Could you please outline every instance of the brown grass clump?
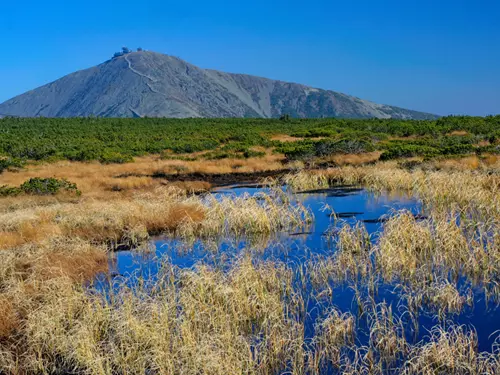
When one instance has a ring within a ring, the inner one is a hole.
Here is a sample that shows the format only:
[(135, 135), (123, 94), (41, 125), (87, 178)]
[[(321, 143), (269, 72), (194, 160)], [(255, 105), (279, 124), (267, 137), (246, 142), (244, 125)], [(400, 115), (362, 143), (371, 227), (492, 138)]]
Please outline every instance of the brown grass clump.
[[(365, 227), (360, 225), (353, 227), (349, 225), (344, 225), (334, 239), (336, 250), (332, 256), (320, 257), (309, 262), (307, 266), (308, 272), (314, 287), (318, 289), (322, 289), (329, 285), (331, 281), (338, 283), (346, 281), (352, 281), (356, 282), (361, 279), (364, 280), (373, 273), (373, 266), (371, 258), (372, 247), (370, 239)], [(327, 289), (319, 294), (332, 293)]]
[[(288, 142), (295, 142), (303, 140), (307, 138), (301, 137), (292, 137), (291, 135), (285, 134), (275, 134), (270, 137), (271, 141)], [(318, 140), (323, 139), (326, 137), (309, 137), (308, 139), (316, 141), (320, 141)]]
[(356, 323), (354, 317), (349, 313), (343, 313), (336, 309), (331, 309), (326, 318), (317, 323), (315, 329), (316, 333), (313, 342), (316, 348), (314, 352), (314, 357), (310, 365), (315, 373), (319, 373), (328, 366), (332, 366), (335, 368), (340, 368), (342, 357), (342, 350), (348, 346), (354, 343)]
[(0, 248), (13, 248), (28, 243), (39, 243), (46, 239), (60, 236), (75, 237), (100, 244), (104, 243), (113, 247), (121, 245), (128, 246), (135, 246), (148, 239), (149, 235), (162, 233), (185, 236), (219, 236), (228, 234), (245, 235), (269, 234), (280, 230), (303, 226), (310, 218), (308, 211), (301, 205), (290, 201), (289, 197), (277, 188), (271, 195), (262, 194), (256, 197), (223, 197), (219, 199), (211, 195), (203, 196), (188, 196), (175, 186), (157, 188), (152, 192), (132, 195), (126, 198), (113, 199), (106, 202), (88, 199), (83, 200), (77, 204), (67, 203), (53, 204), (47, 207), (34, 207), (1, 214), (0, 229)]
[(156, 184), (152, 177), (141, 177), (131, 176), (126, 178), (118, 178), (107, 180), (102, 181), (102, 185), (103, 189), (112, 191), (116, 191), (135, 190), (149, 188)]
[(494, 155), (490, 154), (491, 155), (485, 155), (482, 160), (488, 167), (496, 166), (500, 165), (500, 159), (498, 155)]
[(300, 171), (297, 173), (293, 173), (285, 175), (282, 179), (283, 183), (296, 192), (299, 191), (304, 191), (317, 189), (328, 188), (330, 185), (327, 176), (320, 173), (311, 173), (304, 171)]
[(17, 364), (23, 372), (37, 371), (37, 369), (56, 369), (61, 372), (102, 374), (123, 373), (146, 373), (151, 370), (161, 374), (224, 374), (243, 373), (266, 374), (287, 368), (300, 372), (304, 363), (300, 359), (303, 355), (303, 324), (296, 318), (300, 304), (284, 302), (290, 299), (299, 301), (291, 286), (291, 273), (285, 266), (274, 263), (253, 264), (249, 259), (241, 259), (227, 274), (201, 265), (194, 270), (177, 271), (165, 266), (163, 275), (152, 290), (129, 289), (124, 286), (120, 294), (108, 301), (74, 289), (69, 293), (63, 292), (53, 293), (45, 303), (28, 316), (23, 333), (26, 339), (23, 355), (25, 359)]
[(481, 159), (476, 156), (470, 156), (462, 158), (450, 159), (439, 161), (432, 162), (434, 166), (440, 169), (451, 170), (464, 170), (462, 171), (471, 170), (478, 170), (481, 166)]
[(438, 327), (434, 328), (430, 333), (429, 343), (413, 347), (406, 364), (403, 374), (444, 375), (477, 374), (497, 374), (499, 369), (499, 360), (496, 354), (478, 353), (478, 346), (476, 333), (467, 330), (461, 326), (451, 326), (448, 330)]
[(404, 292), (401, 298), (406, 301), (409, 310), (413, 315), (413, 317), (418, 317), (420, 308), (425, 307), (425, 311), (432, 313), (436, 317), (443, 322), (452, 314), (460, 314), (466, 305), (472, 305), (472, 292), (469, 288), (467, 295), (462, 295), (455, 284), (445, 279), (440, 279), (440, 276), (432, 276), (438, 280), (422, 285), (418, 285), (418, 282), (411, 284), (411, 286), (403, 286)]
[(331, 162), (338, 166), (352, 165), (357, 166), (361, 165), (374, 163), (380, 159), (381, 153), (379, 150), (374, 152), (358, 154), (340, 154), (332, 155), (324, 159), (324, 161)]
[(16, 250), (5, 251), (1, 253), (4, 263), (0, 271), (0, 278), (14, 277), (17, 280), (27, 281), (35, 283), (58, 278), (65, 278), (78, 283), (91, 280), (96, 274), (108, 271), (108, 264), (107, 251), (102, 247), (97, 247), (81, 240), (76, 239), (72, 240), (65, 238), (55, 238), (36, 245), (25, 245)]
[(98, 273), (104, 273), (108, 271), (108, 258), (105, 252), (99, 249), (87, 249), (87, 250), (72, 254), (68, 254), (62, 251), (49, 253), (32, 263), (21, 261), (18, 265), (20, 272), (36, 274), (37, 279), (42, 280), (47, 280), (60, 277), (64, 277), (76, 282), (91, 281)]
[(125, 205), (120, 201), (113, 201), (105, 203), (99, 202), (91, 202), (74, 207), (67, 207), (59, 212), (60, 216), (58, 222), (65, 236), (76, 236), (84, 239), (101, 243), (124, 244), (134, 245), (146, 239), (148, 235), (175, 231), (182, 225), (189, 223), (197, 224), (204, 219), (204, 208), (197, 198), (190, 199), (177, 194), (176, 190), (167, 188), (152, 194), (139, 195), (132, 199)]
[(167, 181), (163, 183), (166, 186), (170, 186), (189, 193), (198, 193), (206, 191), (209, 191), (212, 186), (209, 182), (203, 181), (179, 181), (169, 182)]
[(22, 212), (17, 212), (8, 214), (0, 215), (4, 219), (0, 227), (0, 249), (5, 249), (17, 247), (26, 243), (39, 242), (48, 237), (60, 235), (60, 228), (52, 221), (54, 217), (49, 213), (34, 209), (38, 212), (34, 215), (29, 210)]
[(456, 130), (454, 131), (453, 131), (447, 134), (447, 135), (452, 136), (467, 136), (469, 133), (467, 131), (463, 130)]
[(18, 327), (19, 325), (19, 319), (17, 315), (13, 305), (9, 298), (0, 294), (0, 341), (4, 339), (9, 338)]

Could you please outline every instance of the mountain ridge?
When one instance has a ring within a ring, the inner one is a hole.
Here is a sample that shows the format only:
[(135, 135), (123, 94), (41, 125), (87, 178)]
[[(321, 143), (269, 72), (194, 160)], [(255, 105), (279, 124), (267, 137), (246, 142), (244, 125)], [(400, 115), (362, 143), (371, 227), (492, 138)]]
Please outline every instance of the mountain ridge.
[(294, 117), (387, 118), (414, 119), (434, 119), (436, 115), (376, 103), (334, 91), (288, 82), (238, 73), (227, 73), (210, 69), (202, 69), (179, 58), (154, 52), (142, 51), (123, 54), (90, 68), (74, 72), (54, 81), (8, 100), (0, 105), (0, 114), (23, 117), (84, 117), (88, 116), (111, 117), (256, 117), (273, 118), (288, 114)]

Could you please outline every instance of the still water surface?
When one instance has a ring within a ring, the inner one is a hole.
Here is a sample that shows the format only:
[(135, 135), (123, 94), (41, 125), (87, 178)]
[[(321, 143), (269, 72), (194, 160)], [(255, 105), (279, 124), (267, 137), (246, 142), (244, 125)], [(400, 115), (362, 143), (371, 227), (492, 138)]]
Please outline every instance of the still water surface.
[[(283, 232), (259, 241), (242, 238), (223, 238), (215, 243), (199, 240), (189, 244), (177, 239), (159, 237), (152, 241), (153, 251), (146, 254), (135, 251), (123, 251), (115, 254), (112, 261), (112, 266), (117, 277), (133, 280), (139, 278), (154, 280), (162, 259), (166, 259), (174, 265), (181, 268), (190, 268), (201, 262), (220, 267), (228, 266), (246, 250), (263, 259), (277, 259), (285, 262), (292, 268), (302, 267), (307, 260), (316, 255), (331, 255), (335, 250), (331, 239), (337, 229), (346, 223), (353, 225), (361, 221), (375, 242), (377, 235), (383, 228), (384, 219), (398, 210), (409, 210), (415, 215), (423, 215), (421, 203), (417, 199), (394, 195), (377, 195), (361, 188), (353, 187), (340, 187), (296, 196), (313, 214), (314, 220), (311, 225), (298, 232)], [(491, 351), (492, 345), (498, 336), (495, 332), (500, 329), (500, 310), (491, 302), (487, 304), (481, 291), (475, 289), (473, 306), (465, 308), (459, 316), (451, 315), (449, 320), (476, 330), (479, 340), (479, 351)], [(344, 312), (349, 311), (355, 316), (359, 313), (356, 305), (353, 301), (354, 291), (346, 285), (334, 285), (330, 303)], [(385, 301), (393, 306), (394, 311), (403, 311), (400, 296), (394, 285), (379, 285), (375, 298), (376, 302)], [(306, 324), (306, 336), (312, 336), (315, 321), (326, 313), (327, 307), (311, 299), (307, 303), (308, 316)], [(419, 330), (407, 339), (414, 342), (425, 338), (431, 328), (439, 323), (436, 318), (424, 312), (419, 315)], [(267, 191), (265, 187), (245, 187), (234, 186), (214, 190), (213, 194), (220, 196), (226, 195), (239, 196), (247, 195), (251, 196)], [(362, 345), (367, 343), (367, 327), (360, 321), (357, 330), (357, 341)], [(338, 220), (332, 218), (331, 211), (336, 212)]]

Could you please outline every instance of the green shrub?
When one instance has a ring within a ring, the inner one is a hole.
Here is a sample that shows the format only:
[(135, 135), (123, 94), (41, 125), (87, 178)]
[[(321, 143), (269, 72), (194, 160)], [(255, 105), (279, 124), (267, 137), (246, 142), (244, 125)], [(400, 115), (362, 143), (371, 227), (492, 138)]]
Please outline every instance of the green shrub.
[(276, 148), (276, 152), (283, 153), (288, 160), (302, 160), (309, 159), (315, 156), (314, 144), (310, 141), (299, 141), (297, 142), (289, 142), (281, 143), (281, 145)]
[(124, 154), (117, 152), (108, 152), (104, 154), (99, 158), (100, 162), (104, 164), (111, 164), (115, 163), (117, 164), (121, 164), (133, 161), (133, 157), (130, 155)]
[(343, 154), (357, 154), (361, 153), (374, 151), (374, 146), (369, 142), (364, 140), (348, 139), (343, 139), (341, 140), (321, 140), (315, 143), (315, 155), (320, 157), (329, 155), (342, 153)]
[(78, 195), (82, 194), (77, 188), (76, 184), (70, 182), (64, 179), (48, 178), (40, 178), (32, 178), (21, 185), (20, 188), (21, 191), (27, 194), (34, 195), (54, 195), (62, 191)]
[[(500, 116), (477, 117), (461, 116), (444, 117), (437, 120), (363, 119), (296, 119), (294, 113), (285, 109), (291, 116), (285, 117), (283, 121), (276, 119), (239, 118), (211, 119), (193, 118), (189, 119), (131, 118), (0, 118), (0, 155), (16, 160), (42, 160), (46, 161), (65, 159), (81, 161), (99, 160), (105, 163), (120, 163), (131, 161), (133, 157), (170, 150), (175, 154), (181, 154), (222, 149), (231, 158), (231, 152), (245, 153), (251, 146), (277, 147), (278, 151), (282, 150), (290, 158), (308, 158), (315, 155), (315, 145), (311, 138), (328, 137), (321, 141), (348, 140), (362, 140), (386, 152), (387, 158), (405, 154), (418, 155), (449, 154), (469, 152), (471, 148), (457, 145), (476, 145), (481, 140), (488, 140), (494, 145), (500, 137)], [(289, 134), (305, 138), (305, 143), (286, 145), (269, 139), (271, 134)], [(340, 145), (320, 145), (318, 153), (345, 152)], [(392, 138), (412, 136), (417, 138), (404, 140), (403, 144), (394, 147)], [(455, 130), (466, 131), (466, 136), (449, 136)], [(2, 161), (0, 167), (4, 169), (7, 162)]]
[(246, 158), (258, 157), (262, 157), (265, 156), (265, 152), (259, 151), (250, 150), (246, 150), (245, 152), (244, 150), (243, 156)]
[(7, 169), (14, 168), (22, 168), (24, 165), (24, 161), (14, 158), (3, 158), (5, 159), (0, 159), (0, 173)]
[(21, 194), (23, 192), (20, 188), (16, 187), (10, 187), (6, 185), (2, 185), (1, 187), (0, 185), (0, 197), (12, 196), (16, 196)]
[(440, 154), (439, 150), (433, 147), (410, 144), (406, 145), (402, 144), (390, 145), (386, 150), (384, 150), (379, 160), (388, 160), (405, 157), (422, 156), (431, 157), (436, 156)]

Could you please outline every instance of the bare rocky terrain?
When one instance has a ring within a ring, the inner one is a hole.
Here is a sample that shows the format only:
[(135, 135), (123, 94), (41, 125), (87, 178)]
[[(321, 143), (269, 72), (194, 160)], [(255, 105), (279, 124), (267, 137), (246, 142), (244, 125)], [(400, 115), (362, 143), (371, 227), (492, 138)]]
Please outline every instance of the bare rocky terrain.
[(20, 95), (0, 104), (0, 116), (45, 117), (75, 117), (88, 116), (111, 117), (172, 117), (176, 118), (193, 117), (255, 117), (272, 118), (286, 114), (302, 118), (334, 117), (349, 118), (373, 118), (432, 119), (434, 115), (371, 102), (337, 92), (248, 75), (227, 73), (200, 68), (176, 57), (148, 51), (141, 51), (118, 56), (97, 66), (70, 74), (53, 82)]

